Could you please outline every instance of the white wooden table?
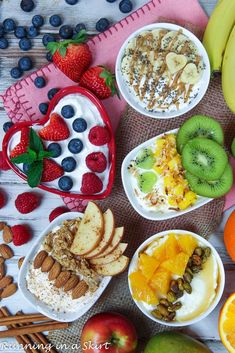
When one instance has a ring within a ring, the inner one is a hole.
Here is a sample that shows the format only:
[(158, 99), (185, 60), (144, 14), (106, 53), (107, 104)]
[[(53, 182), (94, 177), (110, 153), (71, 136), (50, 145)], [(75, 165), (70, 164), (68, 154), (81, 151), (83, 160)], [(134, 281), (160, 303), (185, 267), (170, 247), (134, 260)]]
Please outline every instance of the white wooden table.
[[(47, 193), (39, 192), (44, 195), (40, 207), (32, 213), (25, 215), (19, 214), (14, 205), (15, 198), (18, 194), (29, 190), (27, 185), (11, 171), (0, 173), (0, 188), (4, 189), (8, 197), (7, 206), (0, 210), (0, 220), (12, 225), (23, 223), (30, 225), (33, 235), (32, 240), (27, 244), (23, 246), (14, 248), (15, 255), (14, 258), (8, 261), (7, 269), (7, 273), (17, 278), (18, 271), (17, 262), (20, 257), (26, 254), (41, 231), (48, 223), (48, 215), (52, 209), (63, 204), (62, 200), (58, 196)], [(41, 13), (47, 17), (47, 23), (43, 28), (42, 33), (53, 32), (52, 28), (48, 26), (48, 14), (58, 13), (63, 15), (65, 23), (74, 25), (82, 21), (87, 24), (89, 31), (94, 32), (96, 20), (101, 17), (106, 17), (114, 22), (119, 20), (124, 16), (119, 12), (118, 7), (103, 0), (80, 0), (79, 13), (71, 11), (72, 7), (65, 4), (64, 0), (36, 0), (37, 8), (34, 13)], [(186, 332), (200, 338), (206, 342), (213, 352), (225, 353), (226, 351), (219, 340), (217, 326), (219, 306), (210, 316), (199, 324), (190, 327)], [(216, 233), (210, 239), (212, 243), (218, 250), (223, 260), (226, 271), (226, 290), (224, 294), (224, 299), (230, 293), (235, 291), (235, 265), (229, 258), (226, 253), (223, 242), (223, 229), (224, 223), (232, 209), (224, 214), (224, 219)], [(0, 52), (0, 93), (14, 81), (10, 77), (9, 70), (16, 64), (21, 53), (18, 48), (18, 40), (12, 37), (9, 50)], [(0, 6), (0, 22), (7, 17), (13, 17), (21, 24), (26, 25), (30, 23), (32, 16), (19, 10), (19, 6), (20, 0), (3, 0)], [(18, 291), (14, 296), (1, 302), (1, 305), (7, 306), (13, 313), (21, 309), (25, 312), (34, 312), (33, 308), (27, 303)], [(41, 47), (41, 36), (34, 40), (34, 46), (29, 55), (34, 57), (35, 67), (39, 67), (43, 63), (45, 63), (45, 50)], [(208, 14), (210, 14), (217, 0), (201, 0), (200, 2)], [(2, 140), (3, 135), (2, 124), (8, 120), (5, 112), (0, 102), (0, 135)], [(135, 9), (146, 3), (146, 0), (134, 0), (135, 5)], [(0, 339), (0, 352), (7, 352), (6, 348), (1, 347), (2, 342)], [(8, 349), (12, 353), (17, 350)]]

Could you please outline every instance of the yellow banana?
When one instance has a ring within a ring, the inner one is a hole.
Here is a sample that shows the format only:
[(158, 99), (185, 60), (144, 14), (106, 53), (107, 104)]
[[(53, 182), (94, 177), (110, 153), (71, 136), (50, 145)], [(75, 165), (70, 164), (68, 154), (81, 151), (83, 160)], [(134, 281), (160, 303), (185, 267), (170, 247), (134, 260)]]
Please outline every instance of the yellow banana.
[(228, 41), (227, 44), (224, 55), (222, 69), (222, 87), (225, 100), (227, 104), (231, 111), (235, 113), (235, 27), (234, 27), (231, 33)]
[(210, 60), (212, 73), (215, 71), (220, 71), (222, 66), (223, 54), (230, 34), (233, 27), (235, 23), (235, 0), (220, 0), (217, 4), (210, 18), (206, 29), (204, 34), (203, 43), (207, 51)]

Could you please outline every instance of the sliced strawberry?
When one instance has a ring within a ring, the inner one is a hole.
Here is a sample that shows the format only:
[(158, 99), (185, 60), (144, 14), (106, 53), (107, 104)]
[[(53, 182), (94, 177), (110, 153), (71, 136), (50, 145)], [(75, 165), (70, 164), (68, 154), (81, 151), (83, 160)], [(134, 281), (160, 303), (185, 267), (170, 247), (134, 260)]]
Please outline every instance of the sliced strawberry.
[(59, 141), (67, 139), (70, 135), (70, 133), (67, 125), (65, 121), (60, 115), (56, 113), (52, 113), (49, 124), (40, 130), (39, 135), (39, 136), (45, 140), (50, 141)]
[(64, 174), (64, 171), (60, 165), (59, 165), (54, 161), (50, 159), (44, 159), (43, 162), (43, 170), (41, 180), (43, 182), (49, 182), (59, 178), (60, 177)]
[(29, 136), (30, 128), (28, 127), (23, 127), (21, 131), (21, 136), (20, 141), (13, 149), (10, 153), (10, 157), (13, 158), (14, 158), (22, 154), (27, 152), (27, 148), (29, 144)]

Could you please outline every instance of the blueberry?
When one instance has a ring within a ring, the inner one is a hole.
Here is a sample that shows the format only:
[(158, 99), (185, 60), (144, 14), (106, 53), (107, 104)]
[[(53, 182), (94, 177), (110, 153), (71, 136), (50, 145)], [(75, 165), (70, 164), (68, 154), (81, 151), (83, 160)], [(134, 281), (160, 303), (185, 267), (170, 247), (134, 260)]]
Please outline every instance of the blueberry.
[(133, 7), (133, 5), (131, 1), (129, 0), (122, 0), (119, 5), (119, 8), (122, 13), (128, 13), (132, 11)]
[(69, 191), (73, 186), (73, 182), (71, 178), (67, 176), (64, 176), (60, 178), (58, 184), (60, 189), (65, 191)]
[(33, 0), (22, 0), (20, 4), (21, 9), (26, 12), (30, 12), (34, 9), (35, 5)]
[(60, 37), (64, 39), (68, 39), (72, 38), (73, 34), (73, 30), (71, 26), (67, 25), (65, 25), (61, 27), (59, 31), (59, 33)]
[(77, 24), (75, 28), (75, 32), (79, 33), (81, 30), (86, 30), (86, 25), (84, 23), (80, 23), (78, 24)]
[(33, 66), (33, 65), (32, 61), (30, 57), (25, 56), (25, 57), (20, 58), (18, 62), (18, 65), (21, 70), (26, 71), (31, 70)]
[(108, 29), (108, 28), (110, 24), (109, 20), (105, 18), (101, 18), (101, 19), (97, 21), (96, 26), (96, 30), (100, 32), (103, 32)]
[(49, 152), (53, 152), (53, 156), (51, 157), (55, 158), (59, 157), (61, 155), (62, 151), (61, 147), (59, 143), (50, 143), (47, 148), (47, 149)]
[(67, 157), (63, 159), (61, 163), (62, 167), (63, 168), (65, 172), (71, 172), (75, 170), (76, 166), (76, 160), (72, 157)]
[(27, 51), (31, 49), (32, 45), (32, 43), (30, 39), (26, 38), (22, 38), (21, 40), (20, 38), (19, 45), (20, 49), (24, 51)]
[(62, 116), (67, 119), (72, 118), (74, 115), (75, 114), (74, 109), (71, 105), (66, 105), (62, 107), (61, 112)]
[(40, 76), (38, 77), (36, 77), (34, 81), (34, 83), (37, 88), (41, 88), (45, 87), (46, 83), (45, 79), (43, 78), (45, 77)]
[(49, 23), (52, 25), (50, 26), (57, 27), (61, 26), (62, 22), (62, 20), (60, 16), (58, 15), (52, 15), (49, 19)]
[(117, 0), (106, 0), (107, 2), (112, 3), (116, 1)]
[(48, 103), (40, 103), (39, 106), (39, 110), (43, 115), (47, 115), (46, 114), (48, 110), (48, 105), (49, 107)]
[(66, 3), (70, 5), (74, 5), (78, 3), (78, 0), (65, 0)]
[(26, 27), (25, 29), (23, 26), (20, 26), (16, 27), (16, 28), (14, 33), (16, 38), (21, 38), (19, 39), (26, 37), (27, 35)]
[(23, 72), (22, 71), (19, 67), (15, 67), (11, 69), (10, 73), (11, 77), (15, 79), (19, 79), (22, 75)]
[(24, 163), (23, 166), (23, 170), (25, 174), (27, 174), (30, 168), (30, 164)]
[(51, 34), (45, 34), (42, 39), (42, 42), (45, 47), (46, 47), (49, 42), (54, 42), (56, 41), (55, 37)]
[(77, 132), (84, 132), (87, 128), (87, 122), (82, 118), (78, 118), (76, 119), (75, 119), (72, 125), (74, 130)]
[(14, 125), (12, 122), (5, 122), (3, 125), (3, 131), (6, 132)]
[(4, 29), (3, 25), (0, 25), (0, 38), (2, 38), (3, 37), (5, 32)]
[(4, 49), (8, 48), (9, 44), (8, 40), (5, 38), (0, 38), (0, 49)]
[(9, 18), (7, 20), (6, 18), (3, 22), (4, 31), (7, 32), (11, 32), (15, 30), (16, 26), (16, 24), (14, 20)]
[(81, 152), (83, 148), (83, 144), (81, 140), (76, 138), (74, 139), (73, 139), (69, 142), (68, 147), (69, 151), (72, 153), (76, 154)]
[(44, 18), (40, 15), (35, 15), (32, 19), (32, 23), (34, 27), (39, 28), (43, 26), (44, 24)]
[(48, 99), (51, 100), (52, 100), (52, 99), (59, 90), (58, 88), (53, 88), (49, 90), (48, 93)]
[(28, 35), (30, 38), (34, 38), (38, 36), (39, 34), (39, 32), (37, 28), (33, 26), (30, 26), (28, 30)]

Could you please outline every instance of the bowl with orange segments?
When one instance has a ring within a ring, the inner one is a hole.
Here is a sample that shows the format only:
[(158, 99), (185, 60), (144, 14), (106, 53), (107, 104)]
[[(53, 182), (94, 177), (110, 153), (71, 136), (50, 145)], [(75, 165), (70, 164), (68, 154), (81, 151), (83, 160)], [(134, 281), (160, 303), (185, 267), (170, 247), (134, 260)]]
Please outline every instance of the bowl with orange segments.
[(142, 243), (135, 253), (132, 259), (129, 267), (128, 276), (129, 289), (135, 303), (143, 314), (158, 323), (169, 326), (176, 327), (187, 326), (198, 322), (208, 316), (215, 308), (219, 302), (224, 291), (225, 279), (225, 274), (223, 264), (219, 255), (215, 249), (209, 242), (199, 235), (185, 230), (170, 230), (155, 234)]

